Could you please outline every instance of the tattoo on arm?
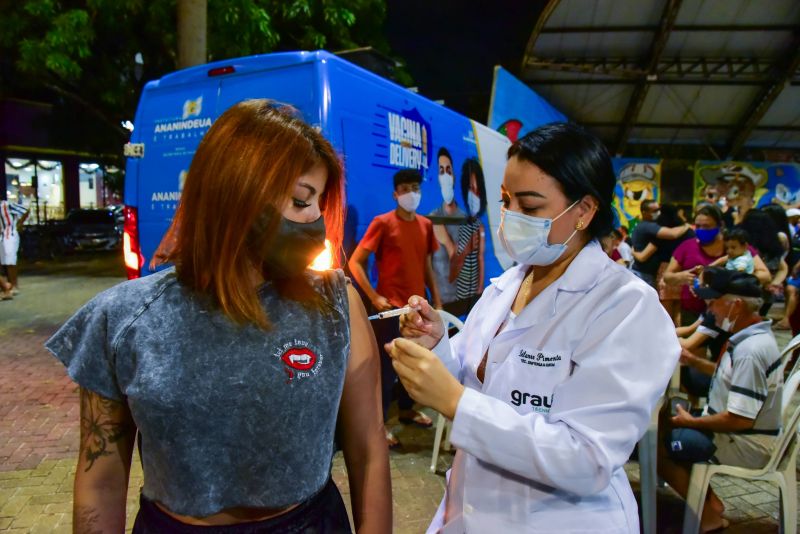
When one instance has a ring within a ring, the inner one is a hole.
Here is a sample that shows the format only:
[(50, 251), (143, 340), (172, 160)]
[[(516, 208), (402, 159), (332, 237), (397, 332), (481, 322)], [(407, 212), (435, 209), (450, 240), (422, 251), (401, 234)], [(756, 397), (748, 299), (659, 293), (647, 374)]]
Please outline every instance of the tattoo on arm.
[(125, 407), (119, 402), (108, 399), (81, 388), (81, 448), (87, 462), (85, 473), (90, 470), (98, 458), (112, 454), (114, 450), (114, 444), (129, 435), (131, 431), (130, 425), (126, 424), (121, 416)]
[(100, 513), (92, 507), (87, 507), (80, 507), (75, 511), (74, 532), (82, 534), (104, 534), (100, 524)]

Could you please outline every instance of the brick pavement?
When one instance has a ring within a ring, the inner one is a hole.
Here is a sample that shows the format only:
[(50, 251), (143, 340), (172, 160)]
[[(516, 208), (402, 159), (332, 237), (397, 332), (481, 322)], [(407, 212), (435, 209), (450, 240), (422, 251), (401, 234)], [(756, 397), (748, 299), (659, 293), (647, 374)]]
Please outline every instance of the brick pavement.
[[(78, 403), (76, 387), (66, 376), (62, 367), (42, 346), (43, 342), (77, 307), (99, 291), (121, 281), (123, 274), (115, 258), (109, 256), (73, 258), (56, 264), (23, 267), (22, 292), (14, 301), (0, 303), (0, 475), (0, 532), (69, 532), (71, 528), (72, 484), (78, 447)], [(437, 475), (428, 472), (433, 431), (401, 426), (394, 428), (404, 448), (390, 453), (393, 491), (395, 533), (423, 533), (444, 491), (444, 472), (453, 458), (448, 452), (440, 455)], [(743, 481), (726, 477), (714, 477), (713, 486), (726, 503), (726, 515), (732, 522), (731, 533), (759, 534), (776, 531), (778, 508), (777, 489), (768, 483)], [(659, 532), (679, 532), (683, 510), (682, 503), (668, 487), (658, 490)], [(128, 503), (129, 529), (136, 511), (138, 491), (142, 483), (141, 467), (136, 460), (132, 470)], [(347, 477), (341, 455), (336, 456), (333, 466), (333, 477), (349, 505)], [(638, 486), (638, 465), (631, 462), (626, 468), (635, 490)], [(783, 332), (779, 337), (782, 344), (789, 339)]]

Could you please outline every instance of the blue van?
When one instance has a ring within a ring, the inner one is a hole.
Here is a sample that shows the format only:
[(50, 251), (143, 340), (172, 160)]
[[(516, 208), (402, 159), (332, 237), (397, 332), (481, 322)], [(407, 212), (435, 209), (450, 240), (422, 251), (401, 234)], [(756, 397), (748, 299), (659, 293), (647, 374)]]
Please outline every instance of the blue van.
[[(460, 224), (469, 208), (462, 195), (461, 170), (467, 160), (480, 164), (485, 183), (487, 211), (480, 218), (485, 230), (484, 284), (512, 264), (496, 238), (499, 216), (500, 185), (510, 142), (506, 137), (394, 83), (324, 51), (267, 54), (222, 61), (177, 71), (145, 85), (137, 111), (131, 141), (125, 148), (126, 157), (124, 254), (129, 279), (147, 274), (150, 261), (175, 212), (181, 193), (183, 182), (199, 142), (214, 120), (231, 105), (250, 98), (267, 98), (293, 105), (332, 142), (343, 158), (347, 181), (348, 220), (345, 250), (351, 252), (374, 216), (394, 209), (392, 177), (399, 169), (412, 168), (423, 174), (422, 199), (418, 213), (426, 215), (440, 207), (451, 186), (462, 214), (458, 220), (431, 218), (437, 223)], [(453, 178), (440, 183), (439, 153), (449, 152)]]

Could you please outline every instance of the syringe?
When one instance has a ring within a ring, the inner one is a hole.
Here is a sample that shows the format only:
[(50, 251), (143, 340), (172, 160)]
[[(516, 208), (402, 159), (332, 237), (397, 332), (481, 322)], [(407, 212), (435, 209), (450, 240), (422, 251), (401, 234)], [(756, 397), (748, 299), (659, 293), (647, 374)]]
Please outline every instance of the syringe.
[(414, 308), (410, 306), (407, 306), (402, 308), (380, 312), (374, 315), (368, 317), (368, 321), (369, 320), (383, 319), (403, 315), (414, 311)]

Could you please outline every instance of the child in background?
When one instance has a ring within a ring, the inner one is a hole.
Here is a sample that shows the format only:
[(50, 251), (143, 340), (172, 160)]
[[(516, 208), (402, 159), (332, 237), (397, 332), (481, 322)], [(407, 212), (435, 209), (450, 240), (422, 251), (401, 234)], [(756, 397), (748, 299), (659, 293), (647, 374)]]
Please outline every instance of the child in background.
[(725, 269), (752, 274), (755, 268), (753, 256), (748, 249), (748, 235), (746, 231), (734, 228), (726, 233), (724, 237), (724, 244), (726, 255), (713, 262), (710, 266), (720, 266), (724, 264)]

